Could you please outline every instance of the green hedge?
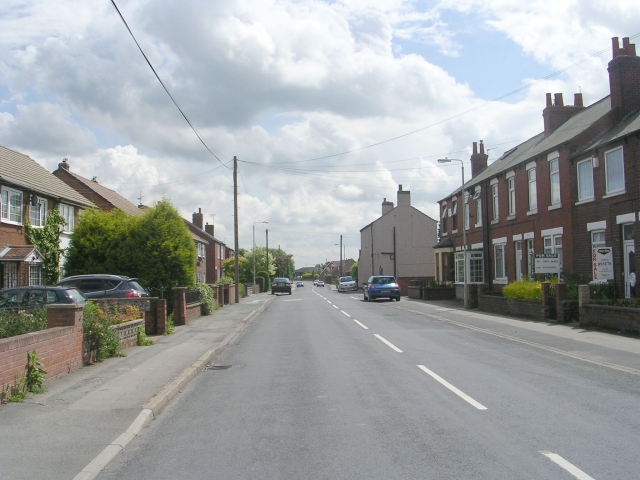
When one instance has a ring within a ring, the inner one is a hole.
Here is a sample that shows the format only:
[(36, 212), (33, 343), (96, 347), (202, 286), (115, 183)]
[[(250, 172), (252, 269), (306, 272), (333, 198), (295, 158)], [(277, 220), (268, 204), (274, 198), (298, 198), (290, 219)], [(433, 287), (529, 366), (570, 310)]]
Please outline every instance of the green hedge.
[(505, 286), (502, 291), (503, 296), (507, 298), (517, 299), (540, 300), (541, 298), (541, 282), (526, 280), (513, 282)]

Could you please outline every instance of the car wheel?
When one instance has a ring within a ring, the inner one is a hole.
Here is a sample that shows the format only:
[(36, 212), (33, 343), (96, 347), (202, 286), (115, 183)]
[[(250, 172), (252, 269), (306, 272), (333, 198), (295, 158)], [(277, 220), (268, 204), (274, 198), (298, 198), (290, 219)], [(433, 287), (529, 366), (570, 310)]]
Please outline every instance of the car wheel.
[(290, 295), (293, 293), (290, 291), (287, 293)]
[(400, 297), (397, 297), (396, 300), (397, 301), (399, 302), (401, 299)]

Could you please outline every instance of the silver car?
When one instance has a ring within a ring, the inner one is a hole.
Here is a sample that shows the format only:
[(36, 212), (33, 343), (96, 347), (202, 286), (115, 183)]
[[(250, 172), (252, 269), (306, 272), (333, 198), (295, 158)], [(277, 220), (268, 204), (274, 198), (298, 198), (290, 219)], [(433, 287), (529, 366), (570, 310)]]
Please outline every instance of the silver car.
[(338, 292), (355, 291), (358, 289), (356, 281), (350, 276), (345, 276), (340, 278), (338, 286)]

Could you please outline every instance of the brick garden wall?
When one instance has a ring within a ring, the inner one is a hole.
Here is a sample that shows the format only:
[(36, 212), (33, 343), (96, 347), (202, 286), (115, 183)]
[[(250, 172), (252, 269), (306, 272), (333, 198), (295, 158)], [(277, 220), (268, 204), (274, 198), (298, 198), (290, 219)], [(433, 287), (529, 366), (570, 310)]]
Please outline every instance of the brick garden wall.
[(41, 331), (0, 340), (0, 385), (14, 382), (16, 378), (21, 377), (24, 373), (27, 360), (27, 353), (35, 349), (47, 373), (46, 379), (50, 379), (77, 370), (83, 366), (82, 356), (83, 352), (82, 307), (62, 305), (48, 305), (47, 310), (48, 329)]
[(546, 318), (547, 308), (539, 301), (532, 300), (510, 299), (496, 295), (478, 295), (478, 310), (485, 312), (520, 317), (531, 318), (535, 320), (544, 321)]
[(580, 325), (587, 327), (594, 327), (619, 330), (628, 333), (640, 334), (640, 309), (632, 308), (608, 306), (592, 304), (586, 304), (581, 307), (580, 314)]

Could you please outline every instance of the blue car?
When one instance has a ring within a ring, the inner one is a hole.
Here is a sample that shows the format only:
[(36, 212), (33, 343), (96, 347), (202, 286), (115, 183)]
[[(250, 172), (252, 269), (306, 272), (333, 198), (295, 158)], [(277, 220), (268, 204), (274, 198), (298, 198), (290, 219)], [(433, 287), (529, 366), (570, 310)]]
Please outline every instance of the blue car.
[(364, 285), (363, 289), (364, 301), (374, 300), (378, 298), (387, 298), (390, 300), (400, 301), (400, 287), (393, 276), (371, 276)]

